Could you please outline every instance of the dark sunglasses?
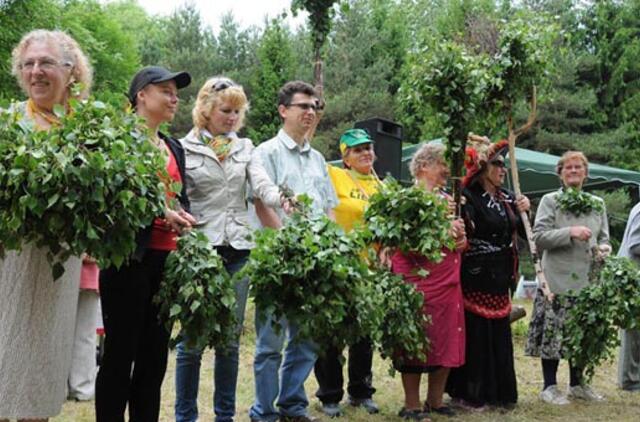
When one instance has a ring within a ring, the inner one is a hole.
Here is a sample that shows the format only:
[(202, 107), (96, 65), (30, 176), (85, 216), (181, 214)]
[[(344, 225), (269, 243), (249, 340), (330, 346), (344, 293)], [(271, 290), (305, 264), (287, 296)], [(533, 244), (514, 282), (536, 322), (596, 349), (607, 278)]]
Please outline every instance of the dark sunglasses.
[(319, 108), (317, 104), (309, 103), (293, 103), (288, 105), (288, 107), (297, 107), (305, 111), (312, 110), (317, 111)]
[(219, 92), (226, 89), (237, 85), (232, 81), (228, 79), (222, 79), (217, 82), (212, 86), (212, 90), (215, 92)]
[(504, 161), (496, 160), (495, 161), (491, 161), (490, 164), (497, 167), (501, 168), (505, 168), (506, 164)]

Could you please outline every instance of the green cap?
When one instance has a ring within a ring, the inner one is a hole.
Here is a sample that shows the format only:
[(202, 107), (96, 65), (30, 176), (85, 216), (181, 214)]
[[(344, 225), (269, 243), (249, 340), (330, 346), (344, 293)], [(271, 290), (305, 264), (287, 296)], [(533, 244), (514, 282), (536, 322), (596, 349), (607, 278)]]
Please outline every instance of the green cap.
[(366, 131), (362, 129), (349, 129), (341, 136), (340, 141), (340, 150), (343, 156), (348, 148), (363, 144), (370, 143), (374, 142)]

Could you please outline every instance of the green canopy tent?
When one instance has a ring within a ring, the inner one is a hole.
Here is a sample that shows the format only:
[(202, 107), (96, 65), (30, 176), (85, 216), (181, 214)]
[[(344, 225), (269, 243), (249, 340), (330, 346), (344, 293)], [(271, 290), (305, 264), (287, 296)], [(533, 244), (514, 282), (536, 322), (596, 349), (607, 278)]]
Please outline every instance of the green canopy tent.
[[(516, 152), (522, 192), (531, 198), (536, 198), (559, 188), (560, 184), (555, 169), (559, 157), (549, 154), (516, 147)], [(631, 171), (598, 164), (590, 163), (588, 180), (584, 187), (587, 190), (602, 189), (606, 190), (624, 187), (628, 188), (632, 199), (632, 204), (640, 201), (640, 172)], [(414, 144), (403, 147), (401, 173), (400, 181), (411, 184), (412, 180), (409, 170), (409, 164), (414, 153), (423, 144)], [(342, 166), (341, 160), (336, 160), (329, 163), (338, 166)], [(511, 189), (511, 181), (508, 177), (507, 187)], [(440, 140), (434, 140), (429, 142), (440, 142)]]
[[(560, 185), (555, 169), (559, 156), (538, 152), (516, 147), (516, 154), (522, 192), (532, 198), (539, 197), (551, 191), (558, 189)], [(586, 190), (601, 189), (613, 189), (621, 187), (628, 187), (635, 203), (638, 199), (638, 195), (640, 184), (640, 172), (631, 171), (598, 164), (590, 163), (588, 180), (584, 187)], [(409, 171), (409, 164), (414, 153), (423, 144), (415, 144), (403, 147), (401, 177), (402, 182), (411, 182), (411, 177)], [(507, 185), (510, 189), (510, 178)], [(440, 142), (436, 140), (430, 142)]]

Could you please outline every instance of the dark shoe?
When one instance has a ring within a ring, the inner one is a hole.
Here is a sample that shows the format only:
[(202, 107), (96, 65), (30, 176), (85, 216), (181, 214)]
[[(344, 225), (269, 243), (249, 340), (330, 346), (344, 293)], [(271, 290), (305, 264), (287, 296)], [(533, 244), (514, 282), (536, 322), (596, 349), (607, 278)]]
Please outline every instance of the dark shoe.
[(431, 406), (427, 403), (425, 403), (424, 408), (423, 410), (427, 413), (434, 413), (450, 417), (452, 417), (456, 416), (456, 412), (450, 407), (445, 405), (443, 405), (437, 408)]
[(339, 417), (343, 415), (342, 409), (338, 403), (322, 403), (321, 410), (325, 415), (331, 418), (335, 418)]
[(377, 404), (370, 398), (359, 399), (348, 396), (348, 402), (351, 406), (364, 408), (369, 414), (377, 414), (380, 410)]
[(282, 422), (319, 422), (322, 420), (319, 418), (308, 415), (302, 415), (300, 416), (280, 416), (279, 421)]
[(423, 422), (431, 422), (431, 419), (429, 418), (429, 414), (422, 409), (412, 409), (410, 410), (403, 407), (398, 414), (398, 416), (406, 420), (409, 420)]

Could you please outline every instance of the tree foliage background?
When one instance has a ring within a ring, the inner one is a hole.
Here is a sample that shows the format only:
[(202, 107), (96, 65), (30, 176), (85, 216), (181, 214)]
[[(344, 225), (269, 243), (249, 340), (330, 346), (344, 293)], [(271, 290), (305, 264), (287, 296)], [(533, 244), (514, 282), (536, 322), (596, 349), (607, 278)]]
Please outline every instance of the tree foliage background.
[[(337, 138), (357, 120), (376, 116), (398, 121), (405, 126), (405, 143), (441, 137), (436, 115), (406, 107), (403, 97), (399, 87), (406, 81), (410, 55), (436, 40), (450, 40), (481, 52), (495, 42), (497, 24), (517, 20), (545, 22), (558, 28), (548, 60), (552, 62), (551, 70), (545, 77), (547, 84), (539, 90), (539, 118), (535, 127), (521, 143), (525, 147), (558, 154), (568, 149), (581, 149), (594, 161), (640, 171), (640, 0), (619, 1), (613, 0), (343, 0), (334, 2), (331, 27), (324, 48), (326, 109), (314, 140), (314, 145), (330, 159), (338, 157)], [(170, 16), (151, 16), (134, 0), (0, 0), (0, 105), (24, 97), (10, 72), (10, 52), (23, 34), (34, 28), (60, 28), (68, 31), (78, 40), (89, 55), (96, 70), (94, 93), (103, 100), (123, 106), (129, 78), (143, 65), (160, 64), (175, 70), (188, 70), (193, 76), (193, 85), (181, 92), (181, 108), (172, 128), (174, 135), (183, 136), (191, 128), (190, 110), (199, 87), (209, 77), (222, 74), (230, 76), (246, 88), (251, 104), (245, 132), (257, 143), (272, 137), (280, 124), (275, 105), (277, 89), (285, 81), (295, 78), (311, 81), (313, 76), (313, 44), (309, 23), (297, 28), (289, 28), (281, 16), (272, 17), (259, 26), (241, 27), (230, 12), (221, 17), (221, 26), (217, 33), (205, 24), (197, 9), (189, 3), (176, 9)], [(473, 130), (496, 137), (506, 135), (506, 129), (502, 121), (486, 121)], [(523, 99), (516, 107), (516, 120), (525, 120), (527, 110)]]

